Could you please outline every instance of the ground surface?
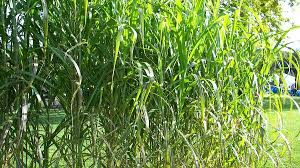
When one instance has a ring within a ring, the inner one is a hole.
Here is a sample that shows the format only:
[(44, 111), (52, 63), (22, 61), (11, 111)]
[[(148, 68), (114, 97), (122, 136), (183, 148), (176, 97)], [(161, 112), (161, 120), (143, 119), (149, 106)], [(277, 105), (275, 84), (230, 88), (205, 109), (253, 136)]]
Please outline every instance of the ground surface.
[[(279, 138), (275, 143), (276, 149), (281, 159), (281, 162), (279, 162), (279, 167), (283, 167), (300, 168), (300, 136), (298, 136), (300, 129), (300, 113), (296, 107), (295, 102), (300, 104), (300, 97), (291, 97), (296, 101), (294, 102), (289, 98), (281, 99), (283, 103), (282, 110), (283, 111), (279, 111), (275, 109), (276, 105), (272, 99), (270, 104), (270, 99), (268, 98), (265, 99), (265, 109), (267, 110), (266, 117), (269, 122), (268, 127), (268, 134), (272, 140), (278, 138), (278, 131), (281, 130), (281, 131), (288, 141), (291, 151), (290, 155), (289, 150), (283, 137), (279, 137)], [(267, 167), (275, 167), (269, 163), (264, 166)], [(282, 120), (282, 125), (280, 124), (280, 120)]]

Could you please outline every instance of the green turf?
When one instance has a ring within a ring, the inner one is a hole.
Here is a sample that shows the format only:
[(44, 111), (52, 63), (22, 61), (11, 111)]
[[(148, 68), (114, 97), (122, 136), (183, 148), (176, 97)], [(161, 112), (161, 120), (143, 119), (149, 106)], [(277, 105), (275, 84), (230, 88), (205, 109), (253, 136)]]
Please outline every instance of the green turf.
[[(300, 136), (297, 136), (300, 130), (300, 114), (295, 104), (290, 98), (282, 99), (283, 104), (282, 111), (276, 110), (275, 106), (273, 99), (272, 99), (270, 104), (270, 98), (266, 98), (264, 102), (265, 102), (265, 109), (267, 110), (266, 117), (268, 121), (268, 134), (271, 140), (275, 140), (278, 135), (278, 131), (281, 131), (288, 141), (290, 146), (291, 152), (289, 152), (288, 148), (283, 138), (281, 136), (275, 143), (275, 148), (278, 153), (279, 157), (281, 158), (279, 162), (279, 167), (290, 167), (295, 168), (300, 167)], [(300, 97), (293, 97), (296, 103), (300, 103)], [(271, 163), (267, 163), (264, 167), (275, 167)], [(280, 120), (282, 120), (282, 125), (280, 124)]]

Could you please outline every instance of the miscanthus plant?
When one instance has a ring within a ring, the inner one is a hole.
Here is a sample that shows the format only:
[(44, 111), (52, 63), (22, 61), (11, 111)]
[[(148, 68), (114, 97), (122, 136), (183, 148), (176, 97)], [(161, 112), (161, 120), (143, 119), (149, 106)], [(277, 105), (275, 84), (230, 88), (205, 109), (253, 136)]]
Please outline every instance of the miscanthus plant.
[[(270, 32), (267, 26), (261, 22), (260, 17), (250, 6), (240, 1), (234, 6), (226, 6), (226, 2), (207, 0), (144, 1), (138, 0), (107, 1), (103, 0), (0, 0), (0, 42), (1, 46), (0, 83), (0, 166), (5, 167), (174, 167), (255, 167), (267, 160), (271, 160), (274, 165), (278, 165), (278, 154), (266, 136), (266, 122), (264, 118), (263, 97), (265, 87), (269, 79), (272, 66), (280, 57), (280, 41), (273, 40), (284, 34)], [(65, 114), (54, 123), (50, 116), (57, 113)], [(58, 109), (53, 109), (52, 102), (61, 104)]]

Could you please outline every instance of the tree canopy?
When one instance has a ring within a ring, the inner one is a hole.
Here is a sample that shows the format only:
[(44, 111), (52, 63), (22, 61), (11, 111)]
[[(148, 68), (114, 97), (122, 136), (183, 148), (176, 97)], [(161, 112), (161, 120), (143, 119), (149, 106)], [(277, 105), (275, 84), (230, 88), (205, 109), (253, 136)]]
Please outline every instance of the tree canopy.
[[(244, 4), (247, 4), (247, 6), (252, 8), (260, 17), (264, 24), (268, 25), (270, 31), (280, 31), (282, 23), (285, 22), (289, 21), (289, 18), (285, 18), (282, 14), (283, 10), (283, 4), (287, 4), (291, 7), (300, 3), (300, 1), (298, 0), (253, 0), (249, 1), (243, 1)], [(241, 2), (240, 0), (224, 0), (226, 1), (221, 1), (222, 5), (225, 6), (237, 7)]]

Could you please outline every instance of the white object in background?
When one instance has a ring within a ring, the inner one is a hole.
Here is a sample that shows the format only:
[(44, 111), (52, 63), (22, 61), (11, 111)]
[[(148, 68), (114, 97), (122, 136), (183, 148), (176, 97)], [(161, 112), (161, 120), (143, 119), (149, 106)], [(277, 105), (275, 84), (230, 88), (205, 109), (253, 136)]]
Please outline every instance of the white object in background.
[(285, 80), (286, 84), (288, 88), (292, 89), (292, 88), (295, 83), (295, 77), (287, 74), (283, 74), (283, 76)]
[[(284, 73), (283, 75), (285, 82), (287, 86), (287, 88), (292, 89), (292, 88), (295, 83), (295, 77), (291, 75), (286, 74)], [(275, 74), (274, 76), (275, 80), (279, 83), (280, 79), (279, 75)], [(281, 83), (282, 85), (283, 80)]]

